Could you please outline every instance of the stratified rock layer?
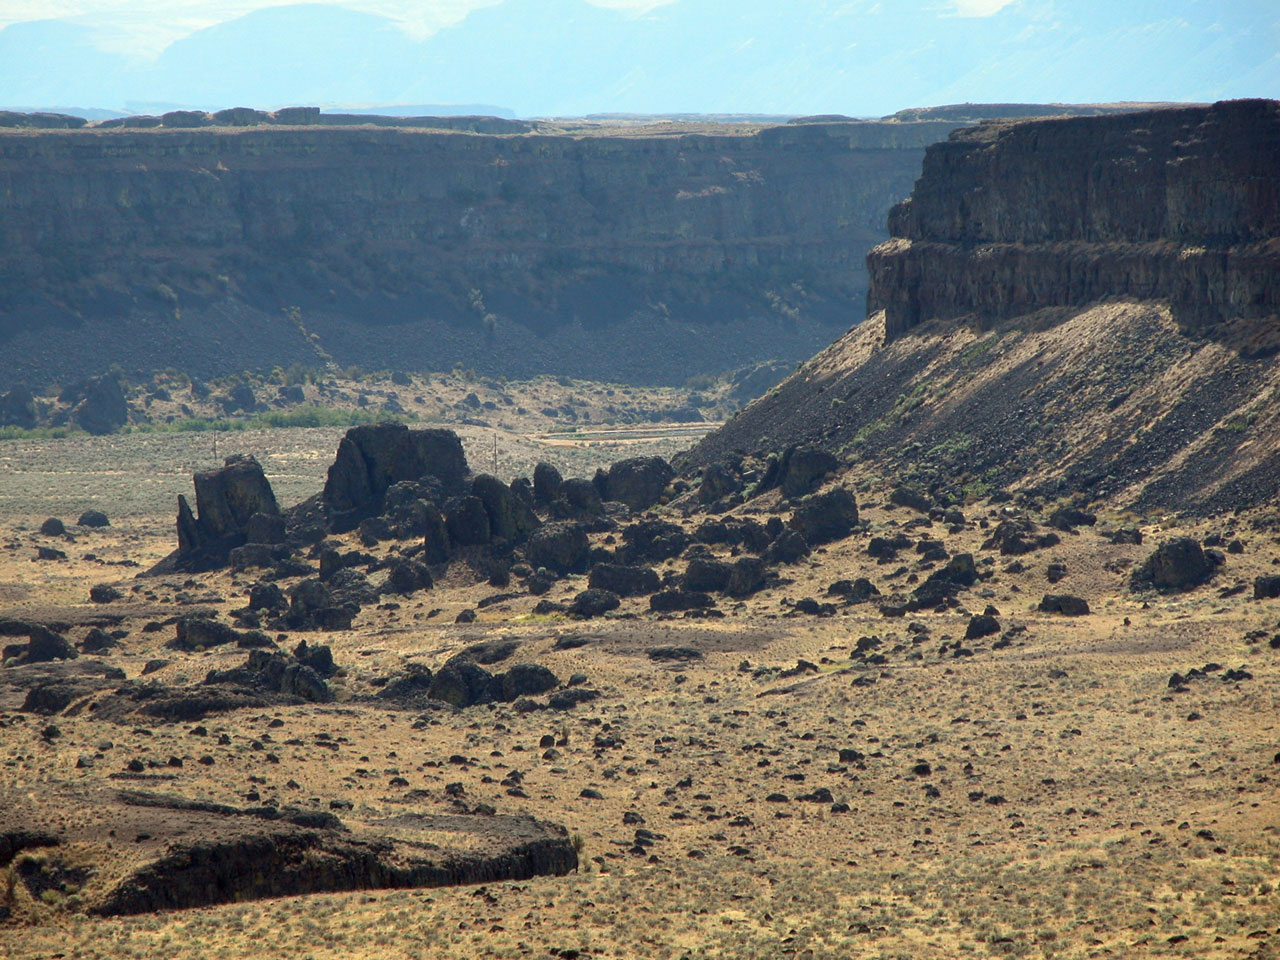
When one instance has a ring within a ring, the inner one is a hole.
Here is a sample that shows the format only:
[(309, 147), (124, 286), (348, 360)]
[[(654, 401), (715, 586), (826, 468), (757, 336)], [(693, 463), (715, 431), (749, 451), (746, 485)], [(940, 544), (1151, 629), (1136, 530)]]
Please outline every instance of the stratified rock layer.
[(912, 197), (889, 213), (891, 240), (875, 248), (867, 258), (872, 281), (868, 311), (885, 310), (887, 335), (893, 339), (923, 320), (976, 314), (987, 319), (1008, 317), (1042, 308), (1121, 298), (1168, 301), (1175, 319), (1189, 326), (1280, 317), (1280, 102), (1249, 100), (1114, 116), (992, 123), (956, 131), (949, 141), (930, 147)]
[(586, 136), (446, 132), (405, 127), (228, 126), (181, 129), (0, 130), (0, 345), (0, 388), (81, 377), (118, 362), (130, 369), (177, 366), (199, 376), (332, 359), (372, 367), (446, 369), (459, 361), (484, 373), (528, 376), (548, 370), (599, 379), (635, 377), (679, 383), (694, 373), (766, 359), (807, 357), (860, 310), (866, 287), (864, 252), (884, 237), (884, 211), (908, 194), (926, 145), (946, 136), (951, 123), (813, 123), (768, 127), (709, 127), (698, 132)]
[(1211, 514), (1274, 500), (1280, 480), (1280, 240), (1280, 103), (1240, 101), (1119, 116), (995, 123), (961, 131), (929, 149), (916, 193), (890, 216), (894, 238), (870, 253), (869, 317), (690, 452), (680, 468), (706, 467), (741, 452), (777, 452), (809, 442), (930, 493), (959, 497), (1011, 487), (1052, 497), (1079, 493), (1145, 510), (1170, 507)]

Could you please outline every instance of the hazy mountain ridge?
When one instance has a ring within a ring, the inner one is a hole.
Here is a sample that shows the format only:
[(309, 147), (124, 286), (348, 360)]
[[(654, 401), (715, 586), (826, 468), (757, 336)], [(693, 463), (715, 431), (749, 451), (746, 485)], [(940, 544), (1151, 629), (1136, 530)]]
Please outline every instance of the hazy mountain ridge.
[[(520, 116), (575, 115), (592, 112), (726, 112), (883, 114), (905, 104), (1007, 99), (1011, 89), (1024, 101), (1110, 101), (1121, 89), (1129, 99), (1202, 101), (1257, 94), (1280, 86), (1280, 16), (1245, 4), (1085, 4), (1068, 11), (1016, 4), (989, 18), (947, 17), (928, 4), (845, 4), (827, 0), (783, 11), (764, 0), (743, 2), (728, 19), (716, 0), (679, 0), (638, 17), (575, 0), (505, 0), (417, 42), (385, 17), (315, 3), (265, 9), (198, 31), (172, 44), (152, 63), (100, 51), (94, 32), (80, 25), (49, 20), (15, 24), (0, 32), (0, 104), (67, 104), (115, 108), (129, 100), (162, 100), (213, 109), (235, 103), (266, 107), (300, 103), (492, 103), (510, 106)], [(1180, 66), (1173, 78), (1149, 65), (1175, 62)]]

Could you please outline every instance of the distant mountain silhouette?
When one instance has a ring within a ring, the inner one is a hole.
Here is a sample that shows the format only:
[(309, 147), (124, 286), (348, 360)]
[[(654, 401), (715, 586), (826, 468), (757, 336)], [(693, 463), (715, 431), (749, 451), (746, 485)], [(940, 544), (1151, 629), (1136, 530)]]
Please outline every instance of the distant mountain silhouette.
[(1082, 102), (1125, 100), (1205, 100), (1274, 94), (1280, 85), (1280, 8), (1237, 0), (1209, 3), (1198, 0), (1083, 0), (1067, 6), (1023, 0), (986, 19), (945, 16), (938, 0), (812, 0), (781, 5), (774, 0), (736, 0), (729, 15), (722, 0), (679, 0), (640, 16), (593, 6), (583, 0), (505, 0), (417, 42), (386, 18), (319, 3), (265, 9), (198, 31), (172, 44), (154, 62), (138, 64), (99, 49), (90, 28), (56, 21), (20, 22), (0, 32), (0, 105), (69, 103), (118, 109), (126, 100), (178, 102), (207, 108), (315, 103), (489, 103), (506, 105), (521, 115), (678, 112), (883, 115), (905, 106), (969, 101)]

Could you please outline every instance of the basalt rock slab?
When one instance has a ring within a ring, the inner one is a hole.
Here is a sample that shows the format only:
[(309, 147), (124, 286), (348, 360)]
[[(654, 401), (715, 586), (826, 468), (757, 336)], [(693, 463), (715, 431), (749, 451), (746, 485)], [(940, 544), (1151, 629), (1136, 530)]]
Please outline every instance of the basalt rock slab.
[[(78, 874), (80, 908), (94, 916), (126, 915), (314, 893), (393, 888), (438, 887), (565, 874), (577, 868), (578, 858), (565, 828), (526, 816), (407, 812), (395, 816), (339, 819), (327, 811), (294, 808), (244, 807), (154, 793), (71, 787), (5, 797), (6, 821), (0, 840), (1, 867), (20, 853), (43, 857), (45, 875), (88, 863)], [(19, 905), (39, 897), (37, 880), (28, 882), (19, 870)], [(129, 843), (111, 842), (111, 837), (129, 838)]]

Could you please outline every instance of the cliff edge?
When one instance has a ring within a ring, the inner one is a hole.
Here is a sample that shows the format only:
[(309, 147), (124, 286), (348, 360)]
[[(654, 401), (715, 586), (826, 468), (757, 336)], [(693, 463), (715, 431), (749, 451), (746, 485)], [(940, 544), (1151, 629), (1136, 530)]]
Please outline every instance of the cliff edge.
[(862, 311), (866, 292), (865, 251), (882, 239), (887, 208), (909, 193), (926, 145), (946, 136), (955, 123), (816, 123), (775, 126), (673, 124), (570, 131), (483, 132), (380, 125), (326, 125), (321, 115), (298, 125), (138, 127), (0, 130), (0, 348), (6, 355), (0, 386), (78, 379), (118, 362), (128, 370), (178, 367), (202, 377), (300, 362), (442, 370), (459, 363), (486, 374), (525, 377), (540, 373), (667, 383), (764, 359), (800, 359), (813, 353)]
[(692, 451), (684, 464), (692, 470), (740, 452), (771, 451), (802, 442), (821, 444), (864, 472), (906, 480), (962, 498), (1005, 490), (1050, 498), (1083, 498), (1138, 510), (1177, 509), (1215, 513), (1272, 502), (1280, 485), (1280, 153), (1280, 102), (1243, 101), (1126, 115), (993, 123), (960, 131), (930, 148), (912, 197), (890, 215), (891, 239), (870, 252), (869, 317)]

